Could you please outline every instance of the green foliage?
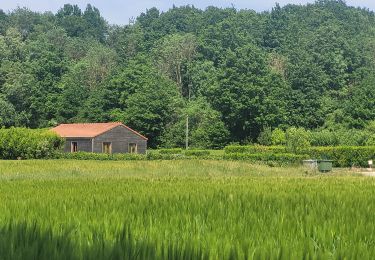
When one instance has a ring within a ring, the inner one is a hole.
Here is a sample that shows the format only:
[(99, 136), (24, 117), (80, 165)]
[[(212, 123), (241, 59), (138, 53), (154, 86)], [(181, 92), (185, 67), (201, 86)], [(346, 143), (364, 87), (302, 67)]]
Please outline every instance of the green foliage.
[(156, 44), (154, 52), (155, 52), (154, 56), (157, 61), (157, 66), (160, 70), (165, 75), (175, 82), (179, 89), (182, 96), (189, 97), (190, 93), (189, 87), (184, 87), (183, 80), (184, 75), (183, 70), (193, 59), (196, 53), (196, 37), (192, 34), (172, 34), (166, 36), (157, 43)]
[(361, 146), (368, 145), (371, 141), (371, 132), (365, 130), (347, 129), (342, 129), (332, 130), (322, 129), (324, 130), (312, 131), (310, 133), (310, 139), (311, 145), (316, 146)]
[(53, 157), (63, 144), (63, 140), (55, 134), (46, 130), (32, 130), (24, 128), (13, 128), (8, 129), (4, 128), (0, 129), (0, 159), (36, 159)]
[[(238, 146), (232, 145), (225, 147), (225, 152), (224, 159), (241, 160), (252, 160), (261, 162), (276, 161), (282, 161), (285, 154), (285, 161), (292, 163), (299, 163), (304, 159), (326, 159), (333, 160), (334, 167), (350, 167), (354, 166), (361, 167), (368, 167), (368, 160), (375, 159), (375, 146), (341, 146), (301, 147), (294, 153), (289, 153), (288, 147), (284, 146), (262, 146), (258, 145), (246, 146)], [(289, 160), (288, 155), (297, 155), (295, 156), (290, 156)]]
[(64, 159), (85, 160), (93, 160), (106, 161), (104, 160), (117, 161), (138, 160), (145, 160), (147, 156), (140, 154), (126, 154), (128, 153), (120, 154), (110, 154), (112, 155), (101, 153), (96, 153), (80, 152), (76, 152), (74, 153), (59, 153), (55, 154), (53, 158), (58, 159)]
[(309, 154), (310, 158), (319, 159), (328, 159), (333, 160), (333, 165), (339, 167), (353, 167), (351, 166), (360, 167), (368, 167), (368, 160), (374, 160), (375, 156), (375, 146), (365, 146), (361, 147), (355, 146), (339, 146), (335, 147), (312, 147), (303, 151), (303, 153)]
[(172, 148), (170, 149), (160, 149), (158, 150), (160, 154), (182, 154), (182, 149), (180, 148)]
[(224, 159), (231, 160), (243, 160), (247, 161), (260, 163), (264, 163), (270, 166), (275, 166), (296, 165), (300, 165), (304, 159), (308, 159), (310, 157), (307, 155), (294, 154), (288, 153), (276, 153), (265, 152), (261, 153), (229, 153), (224, 155)]
[(9, 127), (15, 125), (15, 121), (16, 115), (14, 106), (10, 103), (5, 100), (2, 99), (0, 95), (0, 127), (4, 127), (2, 126)]
[(361, 146), (365, 145), (367, 138), (369, 138), (369, 134), (366, 132), (361, 130), (351, 129), (342, 129), (336, 132), (339, 140), (339, 145), (348, 146)]
[(273, 133), (271, 128), (269, 127), (268, 127), (264, 129), (263, 130), (260, 134), (257, 139), (257, 142), (261, 145), (272, 145), (272, 133)]
[(285, 145), (287, 141), (280, 129), (287, 129), (293, 125), (311, 131), (310, 144), (315, 145), (373, 145), (373, 132), (364, 129), (375, 117), (375, 64), (374, 59), (375, 19), (369, 10), (347, 6), (343, 1), (323, 0), (309, 5), (277, 5), (269, 12), (258, 13), (254, 11), (211, 7), (201, 10), (191, 6), (174, 7), (164, 13), (153, 7), (125, 26), (109, 25), (101, 15), (99, 10), (90, 4), (81, 10), (78, 5), (66, 4), (54, 14), (49, 12), (41, 14), (24, 8), (18, 8), (8, 13), (0, 11), (0, 126), (21, 126), (35, 128), (47, 127), (53, 123), (122, 121), (148, 137), (150, 147), (183, 147), (186, 115), (191, 119), (190, 141), (193, 148), (221, 148), (231, 142), (244, 144), (257, 142), (266, 145)]
[(272, 145), (285, 145), (286, 143), (286, 135), (284, 131), (278, 128), (277, 128), (273, 130), (271, 134), (271, 141)]
[(171, 149), (167, 149), (149, 150), (146, 155), (140, 154), (113, 154), (93, 153), (83, 152), (69, 153), (57, 152), (49, 156), (49, 158), (60, 159), (86, 160), (112, 161), (116, 161), (149, 160), (179, 160), (196, 158), (203, 159), (222, 159), (222, 156), (210, 156), (210, 151), (206, 150), (200, 150), (196, 149), (188, 150), (183, 150), (180, 148), (175, 148)]
[(286, 134), (286, 148), (288, 152), (297, 153), (298, 153), (304, 149), (310, 147), (310, 137), (308, 132), (303, 128), (298, 128), (292, 127), (287, 129)]
[(375, 146), (375, 134), (373, 134), (369, 136), (365, 144), (368, 146)]
[(189, 147), (212, 149), (221, 149), (227, 144), (229, 137), (229, 133), (221, 118), (221, 116), (219, 112), (213, 109), (202, 99), (190, 101), (187, 106), (176, 119), (176, 120), (171, 126), (170, 124), (163, 136), (163, 145), (167, 147), (185, 147), (186, 129), (186, 121), (188, 115), (189, 125)]
[(179, 153), (160, 153), (159, 151), (151, 150), (152, 151), (148, 151), (146, 156), (147, 160), (178, 160), (185, 159), (185, 157), (183, 154)]
[(234, 145), (230, 145), (225, 147), (225, 154), (238, 153), (249, 154), (268, 153), (277, 154), (282, 153), (286, 153), (286, 147), (282, 146), (270, 146), (252, 145), (246, 146)]
[(189, 150), (185, 150), (184, 154), (187, 156), (193, 156), (201, 158), (202, 157), (208, 156), (210, 155), (210, 151), (208, 150), (202, 150), (193, 149)]
[(339, 141), (340, 142), (338, 134), (332, 131), (331, 131), (324, 129), (325, 130), (317, 131), (313, 131), (310, 133), (311, 141), (310, 141), (312, 146), (335, 146), (339, 145)]
[(143, 134), (149, 138), (148, 144), (151, 148), (155, 148), (160, 142), (161, 137), (166, 128), (167, 124), (176, 118), (182, 103), (178, 90), (172, 81), (161, 75), (152, 65), (150, 60), (143, 56), (138, 56), (128, 62), (132, 65), (113, 75), (108, 84), (109, 91), (108, 100), (114, 100), (110, 104), (115, 107), (110, 114), (110, 118), (115, 121), (121, 121)]

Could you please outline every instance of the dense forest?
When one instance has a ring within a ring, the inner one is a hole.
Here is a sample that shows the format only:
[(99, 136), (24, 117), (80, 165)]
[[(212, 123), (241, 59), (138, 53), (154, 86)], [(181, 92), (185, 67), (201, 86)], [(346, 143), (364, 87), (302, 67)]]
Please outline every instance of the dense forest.
[(196, 147), (217, 148), (231, 142), (248, 143), (259, 141), (274, 129), (284, 130), (293, 126), (317, 132), (331, 132), (352, 133), (375, 127), (375, 16), (372, 11), (347, 6), (342, 0), (319, 0), (313, 4), (276, 6), (269, 12), (258, 13), (254, 11), (211, 7), (201, 10), (192, 6), (174, 7), (164, 13), (152, 7), (125, 26), (109, 25), (97, 9), (89, 4), (84, 11), (75, 5), (66, 4), (55, 14), (48, 12), (40, 14), (21, 7), (8, 13), (0, 10), (0, 127), (23, 126), (33, 128), (45, 128), (64, 122), (94, 122), (121, 121), (150, 138), (150, 147), (171, 147), (184, 145), (186, 117), (189, 117), (189, 133), (191, 145)]

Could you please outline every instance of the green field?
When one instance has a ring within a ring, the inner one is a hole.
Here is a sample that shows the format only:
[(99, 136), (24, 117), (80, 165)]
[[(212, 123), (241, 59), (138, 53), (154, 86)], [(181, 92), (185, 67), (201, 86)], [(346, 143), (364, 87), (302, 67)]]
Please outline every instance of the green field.
[(326, 175), (308, 172), (301, 168), (273, 168), (240, 162), (191, 160), (187, 161), (97, 161), (41, 160), (37, 161), (0, 161), (0, 259), (346, 259), (371, 259), (375, 254), (375, 179), (351, 175), (343, 170)]

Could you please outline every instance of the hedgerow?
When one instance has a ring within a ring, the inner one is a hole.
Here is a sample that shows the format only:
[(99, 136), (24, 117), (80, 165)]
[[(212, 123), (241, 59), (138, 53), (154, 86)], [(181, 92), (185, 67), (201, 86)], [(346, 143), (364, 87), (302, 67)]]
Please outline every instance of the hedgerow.
[(235, 145), (229, 145), (231, 146), (226, 146), (224, 150), (225, 154), (238, 153), (254, 154), (259, 153), (269, 153), (276, 154), (283, 153), (287, 153), (286, 150), (285, 146), (272, 146), (252, 145), (245, 146)]
[[(327, 159), (332, 160), (335, 167), (350, 167), (354, 166), (365, 167), (368, 165), (368, 160), (375, 159), (375, 146), (330, 146), (328, 147), (308, 147), (299, 151), (295, 155), (302, 155), (301, 160), (307, 156), (312, 159)], [(285, 154), (288, 154), (286, 148), (282, 146), (266, 146), (255, 145), (251, 146), (227, 146), (225, 149), (225, 154), (224, 159), (241, 160), (245, 159), (250, 160), (255, 158), (260, 161), (267, 161), (272, 160), (273, 156)], [(288, 162), (289, 158), (283, 158)], [(298, 156), (294, 158), (298, 161)], [(278, 156), (282, 160), (282, 156)]]
[(36, 159), (53, 157), (55, 154), (61, 147), (64, 141), (59, 137), (55, 134), (47, 130), (35, 130), (24, 128), (12, 128), (6, 129), (4, 128), (0, 129), (0, 159)]
[(310, 155), (311, 158), (322, 159), (328, 159), (333, 160), (334, 166), (339, 167), (350, 167), (355, 166), (364, 167), (368, 166), (368, 160), (375, 159), (375, 146), (339, 146), (335, 147), (312, 147), (302, 152)]
[(81, 152), (69, 153), (65, 153), (59, 152), (61, 153), (56, 153), (54, 158), (57, 159), (64, 159), (85, 160), (101, 160), (105, 161), (110, 160), (116, 161), (127, 160), (144, 160), (146, 159), (146, 155), (140, 154), (111, 154), (97, 153)]
[(248, 153), (230, 153), (224, 155), (224, 159), (231, 160), (241, 160), (253, 162), (264, 162), (269, 165), (275, 166), (292, 165), (296, 165), (301, 164), (302, 160), (306, 159), (310, 156), (306, 155), (299, 155), (287, 153), (256, 153), (252, 154)]
[(198, 150), (194, 149), (192, 150), (187, 150), (183, 153), (187, 156), (191, 156), (202, 157), (208, 156), (210, 155), (210, 151), (206, 150)]
[(182, 149), (180, 148), (173, 148), (169, 149), (160, 149), (157, 151), (161, 154), (180, 154), (182, 153)]

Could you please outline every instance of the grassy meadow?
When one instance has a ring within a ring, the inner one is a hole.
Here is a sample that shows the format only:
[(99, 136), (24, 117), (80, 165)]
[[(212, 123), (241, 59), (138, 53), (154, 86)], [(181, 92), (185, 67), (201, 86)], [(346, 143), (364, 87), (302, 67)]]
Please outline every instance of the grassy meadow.
[(63, 160), (31, 160), (27, 161), (0, 161), (0, 259), (371, 259), (375, 254), (375, 179), (352, 175), (347, 170), (337, 170), (329, 174), (312, 173), (297, 167), (273, 168), (244, 162), (197, 160), (169, 161), (85, 161)]

